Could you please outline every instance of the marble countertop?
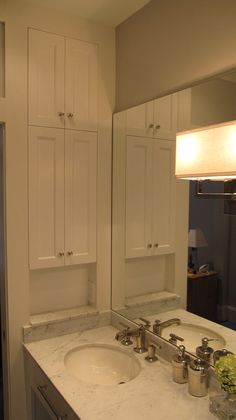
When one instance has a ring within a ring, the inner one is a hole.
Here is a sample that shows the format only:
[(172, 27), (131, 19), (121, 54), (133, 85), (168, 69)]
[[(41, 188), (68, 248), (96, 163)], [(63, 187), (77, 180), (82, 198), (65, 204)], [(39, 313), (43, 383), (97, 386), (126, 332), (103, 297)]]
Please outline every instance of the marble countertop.
[[(181, 385), (174, 383), (171, 376), (171, 365), (162, 359), (153, 364), (148, 364), (145, 360), (145, 355), (136, 355), (142, 367), (140, 374), (133, 380), (124, 384), (111, 386), (88, 384), (72, 377), (65, 371), (64, 360), (65, 354), (75, 347), (86, 344), (97, 343), (108, 344), (124, 348), (121, 344), (114, 339), (117, 330), (110, 325), (85, 331), (25, 344), (25, 348), (32, 356), (67, 402), (82, 420), (158, 420), (190, 420), (208, 420), (216, 418), (209, 411), (209, 404), (208, 397), (198, 398), (190, 396), (187, 389), (187, 384)], [(133, 352), (132, 348), (126, 348), (128, 352)]]
[[(159, 313), (156, 315), (147, 316), (146, 318), (153, 324), (156, 318), (163, 321), (173, 318), (180, 318), (183, 323), (195, 325), (199, 327), (204, 327), (211, 330), (215, 332), (224, 338), (225, 342), (225, 348), (231, 351), (236, 354), (236, 332), (222, 325), (208, 320), (197, 315), (191, 313), (183, 309), (176, 309), (172, 310)], [(214, 342), (212, 342), (210, 346), (214, 347)]]

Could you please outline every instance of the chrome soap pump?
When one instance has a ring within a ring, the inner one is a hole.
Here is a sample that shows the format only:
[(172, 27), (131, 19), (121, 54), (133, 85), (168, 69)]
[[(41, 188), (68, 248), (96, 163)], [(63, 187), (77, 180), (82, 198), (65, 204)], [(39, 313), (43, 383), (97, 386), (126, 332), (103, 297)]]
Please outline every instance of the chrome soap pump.
[(186, 383), (188, 380), (188, 371), (187, 366), (190, 361), (191, 360), (189, 356), (185, 354), (185, 346), (181, 345), (178, 348), (177, 354), (173, 357), (172, 361), (173, 371), (173, 381), (177, 383), (182, 384)]
[(207, 337), (203, 337), (205, 338), (202, 338), (202, 345), (196, 348), (196, 355), (201, 359), (206, 361), (210, 363), (210, 361), (213, 351), (214, 351), (213, 348), (209, 347), (208, 345), (209, 341), (213, 341), (216, 339), (208, 339)]

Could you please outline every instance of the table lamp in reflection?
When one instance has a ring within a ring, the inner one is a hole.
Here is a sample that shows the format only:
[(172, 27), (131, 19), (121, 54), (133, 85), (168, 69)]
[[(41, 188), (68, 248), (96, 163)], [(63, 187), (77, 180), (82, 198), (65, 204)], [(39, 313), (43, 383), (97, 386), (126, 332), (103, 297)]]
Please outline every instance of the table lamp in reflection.
[(199, 268), (198, 261), (198, 248), (205, 247), (208, 245), (205, 237), (202, 230), (200, 229), (191, 229), (189, 230), (188, 239), (188, 247), (192, 249), (191, 250), (189, 256), (189, 260), (188, 267), (191, 272), (195, 273), (197, 272)]

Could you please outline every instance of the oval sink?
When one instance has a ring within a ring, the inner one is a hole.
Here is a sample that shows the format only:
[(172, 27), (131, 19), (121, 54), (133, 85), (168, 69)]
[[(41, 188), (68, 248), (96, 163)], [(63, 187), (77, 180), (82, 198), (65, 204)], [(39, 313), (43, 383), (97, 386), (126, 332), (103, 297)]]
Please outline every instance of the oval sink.
[(224, 348), (226, 343), (223, 337), (219, 334), (208, 328), (192, 324), (184, 323), (179, 324), (181, 325), (173, 325), (163, 329), (162, 332), (162, 337), (169, 340), (169, 333), (173, 333), (185, 339), (183, 342), (178, 341), (178, 345), (183, 344), (189, 352), (195, 354), (196, 350), (196, 347), (200, 346), (202, 338), (206, 337), (212, 339), (216, 339), (216, 341), (210, 341), (209, 346), (216, 350)]
[(64, 363), (69, 374), (83, 381), (91, 384), (114, 385), (127, 382), (135, 378), (139, 374), (141, 367), (135, 356), (128, 352), (111, 345), (94, 344), (74, 348), (65, 355)]

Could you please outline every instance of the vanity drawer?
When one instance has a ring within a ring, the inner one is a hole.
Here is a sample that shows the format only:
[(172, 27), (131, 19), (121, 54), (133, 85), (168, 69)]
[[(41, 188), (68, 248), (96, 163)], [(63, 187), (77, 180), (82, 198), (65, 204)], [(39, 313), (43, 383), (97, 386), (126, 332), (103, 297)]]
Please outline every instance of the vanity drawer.
[(33, 413), (33, 420), (41, 420), (41, 416), (37, 417), (37, 413), (33, 411), (40, 411), (39, 407), (42, 407), (47, 414), (49, 419), (56, 420), (81, 420), (70, 407), (63, 397), (58, 391), (38, 365), (30, 356), (31, 374), (31, 379), (32, 401), (31, 405)]

